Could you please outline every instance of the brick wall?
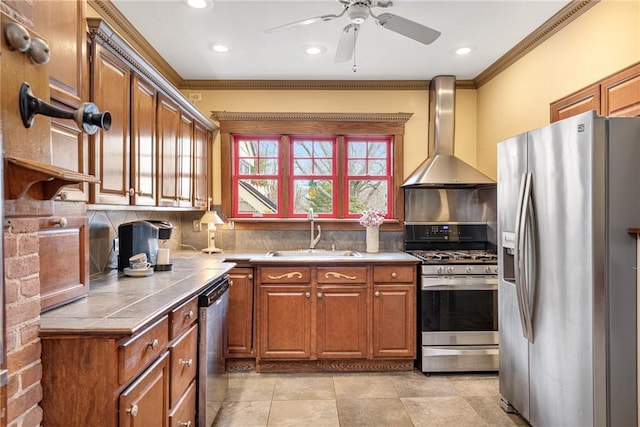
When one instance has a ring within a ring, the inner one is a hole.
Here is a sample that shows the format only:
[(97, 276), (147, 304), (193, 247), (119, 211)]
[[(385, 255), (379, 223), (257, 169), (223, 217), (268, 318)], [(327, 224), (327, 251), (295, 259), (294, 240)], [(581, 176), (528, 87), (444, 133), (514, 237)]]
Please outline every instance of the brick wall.
[(38, 243), (38, 218), (11, 218), (9, 227), (5, 228), (4, 237), (5, 285), (5, 304), (7, 368), (9, 372), (7, 391), (7, 427), (30, 427), (39, 426), (42, 420), (42, 409), (38, 406), (43, 394), (40, 382), (42, 376), (41, 355), (41, 344), (39, 336), (40, 318), (40, 293)]

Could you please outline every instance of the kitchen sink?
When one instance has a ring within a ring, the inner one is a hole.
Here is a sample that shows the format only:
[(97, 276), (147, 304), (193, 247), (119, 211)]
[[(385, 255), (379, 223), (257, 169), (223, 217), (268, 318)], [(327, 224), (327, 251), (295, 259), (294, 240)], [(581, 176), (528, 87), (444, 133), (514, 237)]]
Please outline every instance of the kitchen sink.
[(264, 256), (269, 257), (294, 257), (317, 258), (330, 258), (353, 257), (362, 257), (362, 254), (356, 251), (344, 250), (346, 251), (332, 250), (310, 249), (304, 249), (300, 250), (278, 250), (269, 252)]

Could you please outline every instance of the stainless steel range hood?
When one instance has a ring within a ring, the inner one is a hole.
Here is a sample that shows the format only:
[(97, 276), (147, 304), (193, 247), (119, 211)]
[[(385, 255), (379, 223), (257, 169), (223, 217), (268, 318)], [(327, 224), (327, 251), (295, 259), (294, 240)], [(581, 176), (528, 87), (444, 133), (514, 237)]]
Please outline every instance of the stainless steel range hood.
[(429, 157), (417, 168), (403, 184), (402, 187), (418, 187), (473, 186), (496, 185), (495, 181), (454, 155), (455, 97), (455, 90), (456, 80), (454, 76), (436, 76), (431, 82), (429, 101), (430, 114), (429, 127)]

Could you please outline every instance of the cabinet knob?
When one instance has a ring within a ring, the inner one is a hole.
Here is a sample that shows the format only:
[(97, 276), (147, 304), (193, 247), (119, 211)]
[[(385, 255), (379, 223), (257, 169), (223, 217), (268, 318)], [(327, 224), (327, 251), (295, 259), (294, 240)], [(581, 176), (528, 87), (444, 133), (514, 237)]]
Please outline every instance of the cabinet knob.
[(192, 426), (191, 425), (191, 421), (186, 421), (188, 422), (183, 422), (179, 423), (179, 426), (188, 427)]
[(68, 195), (66, 191), (62, 191), (61, 193), (60, 191), (60, 196), (61, 200), (66, 200), (68, 197)]
[(380, 292), (378, 291), (377, 291), (373, 294), (377, 297), (381, 296), (380, 295)]
[(139, 408), (138, 407), (138, 406), (134, 404), (129, 409), (128, 407), (127, 412), (131, 414), (132, 417), (136, 417), (138, 413)]
[(310, 292), (306, 292), (305, 295), (306, 298), (310, 298), (311, 294)]
[(61, 226), (59, 227), (65, 228), (68, 224), (68, 220), (64, 217), (60, 217), (58, 221), (56, 222)]
[(148, 347), (150, 347), (155, 350), (158, 348), (159, 344), (159, 343), (158, 339), (154, 339), (154, 340), (148, 343)]
[(320, 298), (318, 299), (322, 298), (323, 294), (320, 292), (317, 293), (317, 298)]
[(229, 286), (233, 286), (234, 283), (233, 280), (229, 280)]
[(191, 367), (193, 363), (193, 359), (183, 360), (184, 359), (179, 359), (179, 364), (183, 364), (182, 365), (187, 367)]
[(134, 188), (130, 188), (128, 191), (128, 195), (130, 196), (134, 196), (135, 194), (135, 190)]
[(189, 319), (193, 319), (194, 315), (194, 314), (193, 310), (189, 310), (186, 314), (185, 312), (185, 317)]
[(250, 280), (254, 279), (253, 278), (253, 275), (251, 274), (250, 274), (246, 277)]
[(396, 272), (392, 272), (391, 275), (391, 276), (393, 279), (397, 278), (397, 274)]

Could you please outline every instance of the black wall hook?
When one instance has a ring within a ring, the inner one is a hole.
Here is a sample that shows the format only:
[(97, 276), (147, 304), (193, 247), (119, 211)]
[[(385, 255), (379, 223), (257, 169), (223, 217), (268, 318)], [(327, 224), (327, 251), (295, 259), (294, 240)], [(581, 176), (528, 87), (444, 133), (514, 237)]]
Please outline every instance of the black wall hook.
[(76, 111), (67, 111), (51, 105), (34, 96), (28, 83), (22, 83), (19, 94), (19, 104), (21, 116), (23, 123), (26, 128), (30, 128), (37, 114), (41, 114), (46, 116), (67, 119), (73, 119), (87, 134), (94, 135), (99, 127), (105, 130), (109, 130), (111, 125), (111, 114), (107, 111), (100, 113), (96, 105), (92, 103), (83, 103)]

